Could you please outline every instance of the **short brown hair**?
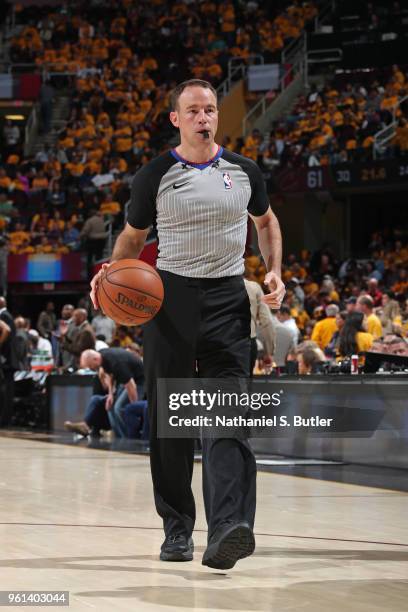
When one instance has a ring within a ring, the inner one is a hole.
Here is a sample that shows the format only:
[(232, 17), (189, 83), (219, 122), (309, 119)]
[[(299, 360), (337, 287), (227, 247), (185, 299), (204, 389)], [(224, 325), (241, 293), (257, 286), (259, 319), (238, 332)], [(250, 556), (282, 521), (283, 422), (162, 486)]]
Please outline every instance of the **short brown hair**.
[(364, 296), (360, 296), (357, 301), (359, 304), (364, 305), (368, 308), (371, 309), (373, 309), (374, 305), (374, 303), (371, 297), (367, 295), (362, 295)]
[(314, 348), (307, 345), (304, 350), (298, 353), (302, 355), (303, 361), (306, 367), (312, 367), (316, 364), (325, 361), (324, 355), (321, 349), (317, 347), (318, 348)]
[(179, 98), (182, 93), (187, 87), (191, 87), (193, 86), (197, 87), (201, 87), (205, 89), (210, 89), (214, 95), (217, 102), (217, 93), (214, 87), (207, 81), (199, 79), (190, 79), (179, 84), (173, 89), (170, 95), (170, 103), (171, 111), (175, 111), (177, 108)]

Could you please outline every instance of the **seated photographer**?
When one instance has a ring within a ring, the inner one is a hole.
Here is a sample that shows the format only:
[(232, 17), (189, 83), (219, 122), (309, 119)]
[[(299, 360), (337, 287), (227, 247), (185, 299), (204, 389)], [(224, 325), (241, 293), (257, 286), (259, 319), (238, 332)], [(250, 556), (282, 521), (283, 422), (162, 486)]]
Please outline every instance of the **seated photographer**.
[(81, 356), (81, 367), (98, 371), (98, 376), (103, 389), (107, 393), (93, 395), (89, 404), (83, 421), (75, 423), (68, 421), (64, 424), (66, 429), (83, 435), (94, 433), (98, 434), (100, 430), (112, 429), (118, 438), (137, 437), (143, 426), (143, 432), (149, 427), (146, 423), (147, 407), (147, 402), (138, 400), (144, 396), (144, 376), (142, 360), (132, 352), (119, 348), (104, 349), (99, 353), (91, 349), (84, 351)]
[[(108, 396), (108, 384), (104, 379), (105, 373), (98, 380), (96, 384), (95, 392), (92, 396), (86, 409), (83, 421), (76, 422), (66, 421), (63, 427), (68, 431), (79, 434), (83, 436), (100, 436), (102, 432), (111, 430), (111, 424), (106, 407), (106, 400)], [(126, 438), (148, 440), (149, 438), (149, 425), (147, 405), (147, 401), (141, 400), (124, 405), (122, 409), (123, 414), (122, 417), (126, 427)]]

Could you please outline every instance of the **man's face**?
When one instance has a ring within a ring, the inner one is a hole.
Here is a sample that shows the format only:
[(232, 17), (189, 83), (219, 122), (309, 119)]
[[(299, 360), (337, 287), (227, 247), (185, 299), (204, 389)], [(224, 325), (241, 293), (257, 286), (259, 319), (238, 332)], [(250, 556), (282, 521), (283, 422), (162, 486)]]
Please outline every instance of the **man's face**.
[(75, 323), (75, 325), (79, 326), (85, 319), (84, 315), (83, 314), (80, 310), (74, 310), (73, 313), (73, 319)]
[(62, 319), (67, 320), (71, 318), (72, 317), (73, 309), (74, 311), (73, 307), (66, 305), (65, 305), (62, 310), (61, 317), (62, 315)]
[[(170, 113), (170, 120), (175, 127), (179, 128), (180, 132), (181, 142), (186, 141), (191, 147), (204, 141), (213, 142), (216, 134), (218, 123), (218, 113), (216, 99), (212, 91), (208, 89), (198, 86), (190, 86), (183, 91), (178, 100), (178, 105), (176, 110)], [(204, 140), (203, 133), (204, 129), (209, 132), (209, 139)]]

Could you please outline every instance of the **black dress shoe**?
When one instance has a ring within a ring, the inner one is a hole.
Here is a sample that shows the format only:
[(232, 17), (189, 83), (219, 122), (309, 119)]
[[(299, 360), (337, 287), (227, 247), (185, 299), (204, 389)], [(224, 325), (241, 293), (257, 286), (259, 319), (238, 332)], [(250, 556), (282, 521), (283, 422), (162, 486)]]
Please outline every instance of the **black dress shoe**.
[(174, 561), (176, 562), (189, 561), (193, 560), (194, 543), (191, 537), (189, 538), (182, 534), (176, 534), (167, 536), (161, 547), (160, 560), (165, 561)]
[(219, 569), (223, 570), (232, 568), (238, 560), (251, 555), (254, 551), (255, 547), (255, 541), (253, 531), (247, 522), (243, 521), (228, 521), (220, 525), (210, 539), (208, 546), (203, 556), (202, 564), (215, 569)]

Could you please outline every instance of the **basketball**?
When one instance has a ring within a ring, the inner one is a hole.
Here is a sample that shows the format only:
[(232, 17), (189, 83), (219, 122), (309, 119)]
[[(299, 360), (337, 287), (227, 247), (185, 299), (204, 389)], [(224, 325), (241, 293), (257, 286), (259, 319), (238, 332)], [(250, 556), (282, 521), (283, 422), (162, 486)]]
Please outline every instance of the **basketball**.
[(130, 326), (140, 325), (149, 321), (157, 314), (163, 302), (164, 290), (161, 278), (154, 268), (143, 261), (135, 259), (123, 259), (112, 263), (104, 272), (97, 288), (97, 299), (104, 314), (119, 324)]

